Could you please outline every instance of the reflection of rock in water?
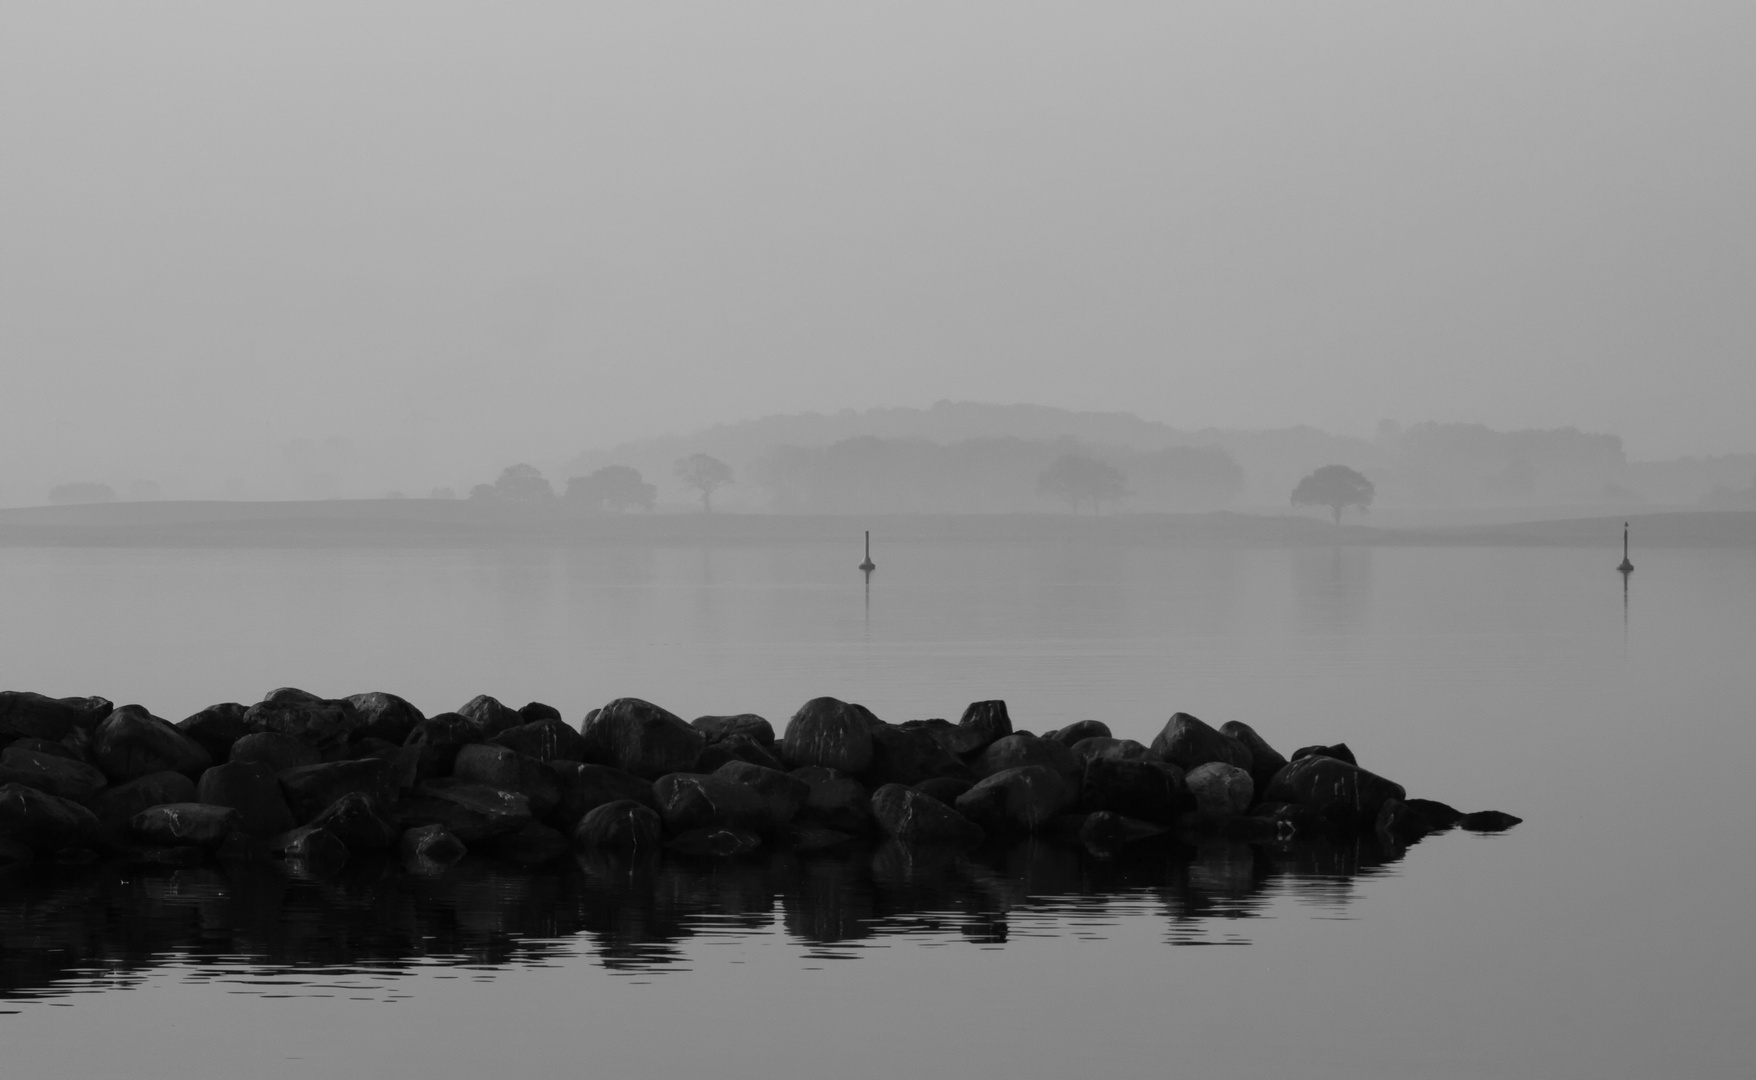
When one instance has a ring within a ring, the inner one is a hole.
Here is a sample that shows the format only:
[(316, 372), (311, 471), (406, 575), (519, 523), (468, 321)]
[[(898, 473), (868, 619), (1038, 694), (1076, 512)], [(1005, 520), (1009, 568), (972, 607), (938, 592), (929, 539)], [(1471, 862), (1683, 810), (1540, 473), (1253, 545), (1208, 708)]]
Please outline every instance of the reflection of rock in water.
[(567, 857), (530, 871), (475, 856), (431, 876), (411, 874), (385, 859), (354, 858), (330, 873), (305, 874), (279, 862), (240, 862), (171, 867), (119, 863), (24, 866), (0, 875), (0, 992), (12, 997), (54, 995), (99, 971), (111, 982), (128, 973), (146, 973), (172, 956), (200, 972), (225, 963), (291, 974), (341, 967), (374, 969), (386, 978), (415, 962), (507, 966), (550, 962), (584, 942), (594, 962), (619, 970), (659, 970), (683, 958), (682, 943), (701, 934), (766, 934), (779, 916), (788, 934), (803, 945), (821, 946), (910, 933), (953, 934), (982, 945), (1006, 942), (1011, 921), (1024, 915), (1061, 933), (1068, 919), (1099, 919), (1150, 901), (1182, 928), (1258, 915), (1272, 892), (1345, 902), (1351, 879), (1401, 855), (1370, 836), (1293, 844), (1252, 844), (1205, 838), (1193, 846), (1170, 837), (1130, 847), (1122, 858), (1105, 859), (1035, 838), (961, 853), (885, 845), (803, 855), (782, 850), (737, 860), (702, 860), (653, 855), (633, 859), (599, 852)]

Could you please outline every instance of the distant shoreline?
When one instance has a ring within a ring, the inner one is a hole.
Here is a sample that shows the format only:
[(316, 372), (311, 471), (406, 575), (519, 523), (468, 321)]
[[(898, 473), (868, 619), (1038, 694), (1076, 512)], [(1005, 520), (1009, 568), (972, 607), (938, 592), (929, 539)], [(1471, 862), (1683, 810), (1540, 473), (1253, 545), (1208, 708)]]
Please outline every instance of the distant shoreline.
[(0, 509), (0, 547), (492, 547), (530, 545), (858, 543), (863, 530), (872, 529), (876, 542), (1020, 542), (1073, 541), (1152, 546), (1523, 546), (1619, 547), (1622, 520), (1632, 521), (1636, 548), (1756, 547), (1756, 511), (1687, 511), (1461, 526), (1388, 528), (1349, 522), (1338, 528), (1312, 515), (1243, 513), (1070, 515), (1065, 513), (944, 515), (580, 514), (561, 505), (527, 506), (413, 499), (288, 502), (155, 502)]

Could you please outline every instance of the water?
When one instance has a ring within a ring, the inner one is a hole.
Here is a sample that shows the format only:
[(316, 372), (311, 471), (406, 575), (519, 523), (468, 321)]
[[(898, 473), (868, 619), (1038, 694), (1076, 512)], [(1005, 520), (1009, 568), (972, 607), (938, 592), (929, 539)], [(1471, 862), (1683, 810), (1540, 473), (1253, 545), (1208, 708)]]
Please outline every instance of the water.
[(218, 868), (70, 868), (0, 880), (0, 1034), (10, 1072), (102, 1076), (456, 1075), (483, 1070), (657, 1077), (713, 1069), (726, 1075), (1217, 1076), (1224, 1077), (1747, 1076), (1756, 1062), (1756, 937), (1747, 930), (1756, 865), (1747, 774), (1756, 740), (1756, 551), (1648, 551), (1627, 596), (1602, 552), (1549, 549), (1159, 550), (1060, 544), (881, 546), (869, 593), (845, 551), (826, 546), (455, 551), (0, 550), (4, 685), (141, 702), (170, 717), (291, 683), (326, 695), (387, 688), (437, 712), (479, 693), (551, 702), (573, 719), (615, 695), (645, 696), (683, 715), (756, 710), (778, 722), (818, 693), (862, 701), (888, 720), (956, 715), (970, 699), (1006, 697), (1017, 726), (1038, 730), (1089, 717), (1144, 740), (1176, 709), (1249, 722), (1282, 749), (1340, 739), (1413, 794), (1527, 818), (1504, 835), (1441, 834), (1399, 853), (1363, 848), (1282, 852), (1215, 842), (1106, 863), (1040, 844), (933, 865), (895, 853), (632, 866), (589, 860), (532, 874), (482, 859), (430, 880), (363, 863), (327, 880)]

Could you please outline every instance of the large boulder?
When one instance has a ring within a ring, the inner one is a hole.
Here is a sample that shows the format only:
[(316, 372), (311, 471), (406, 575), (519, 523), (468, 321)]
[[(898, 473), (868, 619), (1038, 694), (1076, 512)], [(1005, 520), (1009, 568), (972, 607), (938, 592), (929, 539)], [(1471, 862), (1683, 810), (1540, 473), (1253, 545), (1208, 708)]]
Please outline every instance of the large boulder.
[(777, 739), (769, 721), (757, 714), (736, 714), (719, 716), (703, 716), (691, 721), (691, 726), (702, 733), (709, 747), (733, 735), (745, 735), (764, 747), (772, 747)]
[(284, 796), (275, 771), (262, 762), (246, 761), (215, 765), (203, 773), (197, 787), (195, 802), (231, 808), (238, 812), (238, 829), (256, 836), (272, 836), (291, 830), (297, 824)]
[(423, 783), (397, 803), (395, 811), (398, 826), (405, 829), (428, 825), (441, 825), (468, 845), (517, 832), (532, 820), (528, 801), (524, 796), (481, 784), (447, 778), (437, 778)]
[(958, 726), (971, 734), (977, 743), (975, 749), (979, 750), (1014, 732), (1005, 701), (1000, 700), (975, 701), (967, 706)]
[(766, 807), (767, 827), (771, 831), (789, 824), (808, 802), (811, 790), (807, 783), (782, 771), (742, 761), (734, 761), (720, 767), (712, 775), (717, 778), (734, 782), (750, 789), (760, 797)]
[(162, 771), (107, 788), (95, 797), (90, 805), (106, 835), (118, 839), (134, 816), (152, 806), (199, 801), (196, 783), (181, 773)]
[(618, 698), (598, 709), (588, 718), (582, 732), (587, 746), (588, 759), (649, 779), (692, 769), (705, 746), (705, 737), (675, 715), (660, 707), (637, 698)]
[(752, 854), (760, 849), (762, 841), (759, 835), (750, 831), (729, 826), (717, 825), (689, 830), (676, 835), (666, 842), (665, 847), (681, 855), (705, 858), (730, 858)]
[(1249, 752), (1240, 741), (1216, 730), (1190, 714), (1179, 712), (1172, 716), (1150, 746), (1151, 751), (1162, 759), (1186, 771), (1215, 760), (1249, 770), (1252, 764)]
[(975, 785), (975, 780), (954, 777), (935, 777), (911, 786), (917, 790), (946, 804), (954, 806), (957, 799)]
[(633, 852), (638, 851), (656, 850), (662, 842), (663, 824), (657, 812), (641, 803), (630, 800), (618, 800), (596, 806), (582, 818), (571, 833), (571, 841), (576, 849), (603, 848)]
[(357, 712), (361, 723), (354, 737), (358, 739), (369, 737), (379, 738), (398, 745), (403, 744), (414, 729), (425, 718), (422, 712), (411, 703), (397, 695), (384, 692), (368, 692), (349, 696), (345, 700)]
[(1220, 819), (1243, 814), (1250, 807), (1254, 793), (1254, 784), (1250, 774), (1242, 768), (1217, 762), (1210, 762), (1187, 771), (1184, 779), (1190, 794), (1194, 798), (1198, 815), (1206, 819)]
[(442, 825), (431, 824), (407, 829), (400, 836), (399, 850), (402, 857), (415, 870), (425, 872), (439, 871), (460, 861), (467, 855), (467, 845)]
[(517, 711), (525, 723), (532, 723), (545, 720), (564, 720), (563, 715), (558, 708), (541, 702), (531, 701), (520, 707)]
[(451, 776), (459, 749), (480, 739), (479, 731), (473, 722), (455, 713), (443, 713), (416, 724), (402, 745), (405, 752), (402, 769), (407, 775), (398, 779), (409, 786), (432, 778)]
[(477, 741), (489, 739), (509, 729), (520, 726), (527, 721), (514, 710), (490, 695), (477, 695), (455, 712), (472, 722), (478, 730)]
[(1094, 812), (1111, 812), (1128, 818), (1167, 824), (1194, 807), (1180, 770), (1166, 763), (1139, 758), (1095, 757), (1087, 763), (1080, 786), (1079, 805), (1081, 809)]
[(907, 731), (926, 731), (949, 753), (962, 760), (980, 751), (992, 740), (986, 738), (983, 730), (977, 726), (964, 727), (941, 718), (905, 721), (899, 726)]
[(1071, 748), (1087, 738), (1112, 738), (1112, 731), (1103, 721), (1083, 720), (1044, 734), (1043, 738), (1051, 738)]
[(716, 776), (688, 773), (672, 773), (654, 782), (654, 793), (659, 804), (659, 812), (669, 834), (676, 834), (711, 826), (726, 826), (755, 831), (764, 830), (770, 826), (769, 808), (762, 796), (746, 785)]
[(520, 754), (545, 762), (564, 760), (583, 761), (587, 758), (587, 745), (583, 736), (563, 720), (557, 717), (527, 722), (500, 732), (491, 739), (492, 744), (510, 749)]
[(192, 846), (207, 849), (216, 848), (241, 826), (239, 812), (232, 808), (196, 802), (154, 806), (138, 813), (130, 820), (129, 829), (135, 838), (149, 845), (173, 847), (178, 846)]
[(325, 830), (335, 836), (353, 853), (386, 851), (397, 842), (401, 831), (376, 797), (353, 791), (340, 797), (310, 822), (310, 827)]
[(1277, 751), (1257, 732), (1249, 725), (1239, 721), (1229, 721), (1221, 725), (1220, 732), (1237, 740), (1251, 755), (1249, 771), (1256, 789), (1263, 790), (1281, 768), (1288, 763), (1288, 759)]
[(0, 784), (0, 840), (12, 841), (38, 852), (51, 852), (85, 845), (96, 839), (99, 821), (91, 810), (75, 802), (17, 783)]
[(524, 795), (529, 802), (532, 815), (540, 820), (557, 807), (562, 797), (562, 783), (554, 771), (542, 761), (516, 752), (506, 747), (476, 743), (461, 748), (456, 757), (453, 776), (462, 781), (479, 783)]
[(278, 775), (288, 805), (299, 824), (308, 823), (344, 795), (356, 792), (372, 796), (386, 803), (392, 802), (395, 789), (391, 770), (382, 759), (369, 758), (321, 763), (287, 770)]
[(485, 849), (495, 858), (529, 869), (551, 861), (566, 853), (569, 848), (569, 839), (556, 829), (536, 821), (532, 821), (516, 832), (498, 837), (488, 842)]
[(1029, 765), (1002, 770), (978, 781), (956, 801), (955, 810), (988, 832), (1000, 834), (1036, 831), (1074, 803), (1077, 793), (1058, 772), (1043, 765)]
[(1407, 799), (1402, 786), (1334, 757), (1312, 755), (1294, 760), (1278, 772), (1261, 796), (1261, 801), (1268, 803), (1289, 803), (1311, 807), (1335, 823), (1357, 827), (1372, 827), (1385, 802), (1390, 799)]
[(1357, 760), (1352, 750), (1345, 743), (1327, 744), (1318, 744), (1297, 748), (1290, 757), (1288, 761), (1297, 761), (1308, 757), (1319, 756), (1331, 757), (1357, 766)]
[(1102, 757), (1129, 760), (1142, 760), (1148, 756), (1149, 750), (1145, 745), (1133, 740), (1108, 737), (1089, 737), (1071, 744), (1072, 754), (1084, 765), (1094, 759)]
[(59, 741), (76, 729), (92, 730), (113, 710), (112, 702), (100, 697), (68, 698), (52, 698), (32, 692), (0, 691), (0, 744), (19, 738), (33, 737)]
[(968, 777), (969, 771), (960, 758), (947, 750), (931, 731), (919, 727), (911, 728), (885, 724), (872, 729), (871, 736), (873, 749), (872, 760), (863, 777), (868, 784), (878, 786), (888, 783), (899, 783), (910, 786), (938, 777)]
[(1097, 811), (1086, 815), (1080, 823), (1076, 838), (1086, 850), (1101, 858), (1112, 857), (1128, 845), (1163, 835), (1167, 830), (1164, 825), (1125, 816), (1109, 811)]
[(549, 822), (565, 832), (597, 806), (618, 801), (636, 801), (656, 811), (658, 806), (652, 782), (609, 766), (566, 761), (551, 764), (561, 784), (560, 802), (548, 815)]
[(304, 691), (291, 688), (280, 688), (270, 693), (267, 698), (249, 708), (243, 718), (245, 726), (252, 732), (273, 732), (291, 736), (322, 751), (336, 750), (348, 743), (364, 725), (364, 719), (358, 709), (348, 700), (323, 699)]
[(1064, 743), (1019, 732), (1000, 738), (985, 748), (971, 763), (971, 771), (978, 780), (1009, 769), (1035, 765), (1044, 766), (1059, 774), (1066, 783), (1077, 789), (1083, 770), (1083, 764)]
[(94, 761), (113, 783), (121, 783), (160, 771), (176, 771), (195, 778), (213, 763), (208, 751), (167, 722), (135, 704), (115, 709), (96, 729), (92, 749)]
[(871, 764), (873, 755), (871, 714), (866, 710), (831, 697), (819, 697), (806, 702), (788, 722), (782, 744), (782, 757), (794, 768), (816, 765), (831, 768), (850, 774), (863, 774)]
[(0, 752), (0, 784), (20, 783), (52, 795), (86, 804), (108, 785), (103, 771), (59, 753), (35, 750), (21, 741)]
[(799, 816), (822, 824), (833, 830), (854, 835), (861, 835), (870, 831), (873, 825), (870, 806), (871, 794), (869, 789), (858, 780), (836, 770), (820, 766), (808, 766), (790, 771), (789, 775), (807, 785), (807, 798)]
[(702, 752), (693, 771), (711, 773), (728, 762), (739, 761), (784, 771), (784, 765), (772, 752), (772, 747), (765, 747), (749, 735), (742, 733), (734, 733), (709, 744)]
[(973, 847), (980, 845), (986, 836), (982, 829), (952, 808), (918, 791), (899, 784), (888, 784), (873, 793), (871, 803), (873, 817), (884, 834), (906, 846), (927, 846)]
[(260, 763), (276, 773), (300, 767), (318, 764), (323, 760), (321, 752), (293, 736), (274, 732), (262, 732), (245, 735), (231, 745), (229, 761), (237, 763)]
[(202, 746), (214, 762), (228, 761), (232, 745), (250, 732), (243, 719), (248, 709), (241, 703), (229, 702), (209, 706), (189, 716), (175, 725), (179, 731)]

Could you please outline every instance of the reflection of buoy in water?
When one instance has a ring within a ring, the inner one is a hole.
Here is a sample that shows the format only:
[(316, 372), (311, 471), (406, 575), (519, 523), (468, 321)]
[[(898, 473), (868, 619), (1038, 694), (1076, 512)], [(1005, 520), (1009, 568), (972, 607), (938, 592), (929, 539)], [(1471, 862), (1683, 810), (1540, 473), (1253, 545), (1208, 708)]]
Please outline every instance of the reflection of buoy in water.
[(1624, 530), (1624, 557), (1617, 569), (1621, 573), (1625, 576), (1633, 572), (1634, 567), (1629, 558), (1628, 541), (1628, 523), (1625, 521)]
[(875, 563), (872, 561), (870, 553), (870, 533), (868, 529), (865, 533), (865, 558), (858, 568), (862, 571), (870, 574), (875, 568)]

